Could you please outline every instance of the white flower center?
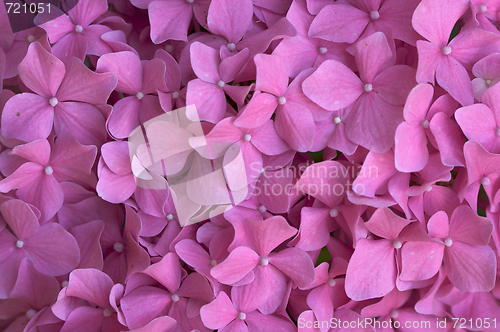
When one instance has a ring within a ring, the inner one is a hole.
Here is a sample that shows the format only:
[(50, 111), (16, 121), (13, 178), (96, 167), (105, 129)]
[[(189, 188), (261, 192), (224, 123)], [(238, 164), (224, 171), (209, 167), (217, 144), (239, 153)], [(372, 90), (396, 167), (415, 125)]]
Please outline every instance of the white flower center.
[(66, 280), (62, 282), (61, 285), (62, 288), (67, 287), (69, 285), (69, 281)]
[(179, 297), (177, 294), (172, 294), (171, 298), (173, 302), (178, 302), (180, 298)]
[(35, 37), (33, 35), (29, 35), (27, 38), (27, 40), (29, 43), (33, 43), (31, 42), (35, 41)]
[(396, 310), (392, 310), (391, 315), (391, 317), (395, 319), (399, 316), (399, 312)]
[(375, 20), (379, 18), (379, 16), (380, 16), (378, 11), (373, 11), (371, 12), (370, 13), (370, 18), (373, 20)]
[(49, 104), (53, 107), (55, 107), (58, 103), (58, 99), (55, 97), (54, 97), (49, 100)]
[(24, 244), (24, 241), (20, 240), (19, 239), (16, 243), (16, 247), (19, 248), (23, 248)]
[(176, 92), (173, 92), (172, 97), (174, 99), (175, 99), (179, 98), (180, 94), (177, 90)]
[(450, 247), (453, 243), (452, 239), (448, 237), (448, 239), (447, 237), (444, 241), (444, 244), (448, 247)]
[(137, 99), (141, 100), (144, 96), (145, 95), (141, 92), (138, 92), (136, 95)]
[(449, 46), (444, 46), (442, 49), (442, 54), (447, 55), (449, 55), (452, 51), (451, 47)]
[(53, 173), (53, 168), (50, 166), (46, 166), (44, 172), (45, 170), (45, 174), (48, 175), (52, 175)]
[(481, 179), (481, 183), (485, 186), (489, 186), (491, 184), (491, 180), (488, 177), (484, 176)]
[(251, 134), (247, 133), (245, 133), (243, 137), (243, 140), (248, 142), (249, 141), (250, 141), (252, 137), (251, 138)]
[(269, 263), (269, 259), (266, 257), (262, 257), (260, 260), (260, 264), (263, 266), (267, 266)]
[(394, 248), (396, 249), (400, 249), (402, 246), (402, 242), (398, 239), (396, 239), (393, 243)]
[(479, 5), (478, 7), (478, 11), (479, 13), (483, 13), (487, 11), (487, 6), (483, 4), (484, 5)]
[(336, 285), (336, 281), (332, 278), (331, 277), (328, 281), (328, 284), (332, 287)]
[(323, 54), (327, 53), (328, 49), (325, 47), (320, 47), (318, 50), (319, 54), (323, 55)]
[(490, 86), (489, 85), (491, 84), (492, 80), (490, 79), (486, 79), (488, 80), (485, 80), (486, 85)]
[(429, 128), (429, 122), (428, 120), (424, 120), (421, 124), (424, 129), (425, 127), (425, 129)]
[(171, 214), (169, 214), (166, 216), (168, 221), (172, 221), (174, 218), (175, 217)]
[(29, 309), (26, 313), (26, 315), (28, 319), (32, 319), (37, 313), (39, 311), (37, 311), (33, 309)]
[(218, 82), (217, 85), (218, 87), (223, 88), (225, 86), (225, 82), (223, 82), (222, 80)]
[(235, 51), (236, 47), (237, 46), (233, 43), (228, 43), (226, 47), (227, 47), (227, 49), (231, 52)]
[(243, 320), (247, 319), (246, 318), (246, 314), (242, 312), (239, 312), (238, 315), (238, 319)]
[(120, 253), (123, 252), (125, 246), (124, 245), (124, 244), (118, 242), (114, 244), (113, 248), (116, 252)]
[(343, 122), (342, 121), (341, 117), (338, 117), (338, 116), (334, 118), (334, 122), (335, 124), (339, 124)]
[(213, 267), (217, 265), (217, 261), (213, 259), (210, 261), (210, 265)]
[(83, 31), (83, 27), (80, 25), (76, 25), (75, 28), (75, 32), (80, 33)]
[(330, 216), (333, 217), (337, 217), (338, 215), (339, 214), (337, 209), (335, 208), (334, 208), (330, 210)]
[(165, 47), (165, 51), (169, 52), (167, 53), (172, 53), (174, 50), (174, 46), (170, 44), (166, 44)]
[(262, 205), (258, 208), (259, 212), (264, 213), (268, 210), (267, 209), (264, 205)]
[(365, 84), (364, 87), (364, 91), (369, 92), (371, 92), (373, 90), (373, 86), (370, 84)]
[(104, 317), (109, 317), (112, 313), (111, 309), (109, 308), (107, 308), (103, 310), (103, 313)]
[(286, 98), (283, 96), (282, 96), (278, 98), (278, 101), (280, 105), (282, 105), (286, 103)]

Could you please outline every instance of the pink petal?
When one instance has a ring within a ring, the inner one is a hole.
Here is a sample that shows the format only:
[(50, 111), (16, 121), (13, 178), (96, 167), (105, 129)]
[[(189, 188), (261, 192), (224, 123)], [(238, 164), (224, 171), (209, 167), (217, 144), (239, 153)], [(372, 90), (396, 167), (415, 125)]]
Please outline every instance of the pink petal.
[(205, 82), (199, 79), (189, 81), (186, 99), (186, 103), (189, 105), (195, 104), (200, 120), (205, 120), (212, 123), (216, 123), (223, 119), (226, 109), (226, 99), (225, 94), (222, 88), (215, 84)]
[(28, 205), (20, 200), (13, 199), (0, 204), (0, 210), (7, 223), (10, 227), (15, 236), (19, 239), (26, 239), (36, 234), (39, 230), (40, 226), (37, 218), (34, 213)]
[(416, 43), (418, 51), (418, 63), (417, 70), (416, 79), (418, 83), (426, 83), (428, 82), (434, 84), (434, 79), (436, 71), (437, 66), (439, 61), (443, 56), (440, 49), (435, 45), (426, 41), (418, 40)]
[(480, 60), (489, 55), (500, 51), (500, 39), (498, 35), (492, 32), (485, 31), (479, 28), (472, 28), (470, 29), (465, 29), (458, 34), (449, 44), (452, 50), (453, 55), (452, 56), (462, 64), (467, 70), (471, 70), (473, 65)]
[(23, 93), (14, 96), (8, 100), (3, 111), (1, 121), (2, 135), (7, 138), (17, 138), (28, 142), (34, 140), (48, 137), (51, 131), (54, 117), (54, 108), (48, 103), (48, 99), (31, 93)]
[(276, 97), (280, 97), (284, 95), (288, 84), (288, 76), (286, 68), (281, 59), (277, 56), (258, 54), (254, 59), (257, 68), (256, 89), (265, 92), (275, 95)]
[(290, 102), (286, 102), (286, 103), (278, 107), (275, 123), (276, 131), (284, 140), (291, 147), (299, 152), (304, 152), (309, 151), (312, 145), (314, 137), (315, 127), (313, 116), (308, 108), (298, 103)]
[(420, 3), (417, 7), (413, 15), (412, 24), (415, 30), (421, 35), (435, 44), (441, 47), (447, 45), (449, 37), (455, 24), (462, 15), (467, 11), (469, 4), (467, 0), (461, 0), (457, 1), (453, 0), (436, 1), (428, 0)]
[(357, 40), (370, 20), (368, 14), (350, 5), (338, 4), (332, 4), (324, 7), (318, 14), (313, 21), (309, 29), (309, 37), (314, 38), (319, 38), (335, 42), (352, 44)]
[(102, 308), (107, 308), (109, 305), (109, 295), (114, 284), (110, 277), (99, 270), (93, 269), (78, 269), (71, 272), (69, 279), (69, 283), (67, 287), (66, 294), (68, 296), (72, 296), (83, 299), (96, 304)]
[(399, 278), (402, 280), (413, 281), (430, 279), (438, 272), (442, 264), (443, 258), (443, 254), (445, 246), (441, 243), (433, 242), (406, 242), (401, 249), (402, 265), (402, 269)]
[(388, 208), (378, 208), (375, 212), (371, 217), (365, 224), (369, 231), (373, 233), (378, 236), (388, 239), (396, 239), (401, 231), (412, 221), (410, 220), (404, 219), (398, 216)]
[(404, 120), (410, 124), (420, 124), (426, 119), (426, 115), (428, 111), (431, 104), (434, 92), (433, 87), (429, 84), (419, 84), (412, 89), (407, 98), (406, 102), (404, 106)]
[(434, 238), (444, 239), (448, 236), (449, 232), (449, 221), (446, 212), (442, 211), (439, 211), (432, 215), (432, 216), (429, 220), (427, 226), (430, 236)]
[(315, 276), (314, 265), (311, 259), (307, 253), (301, 249), (297, 248), (287, 248), (269, 257), (269, 263), (273, 265), (293, 280), (297, 287), (304, 288), (314, 282)]
[(134, 290), (123, 297), (120, 302), (127, 324), (130, 329), (135, 329), (144, 326), (154, 319), (161, 316), (165, 316), (169, 307), (172, 302), (170, 293), (160, 288), (149, 286), (143, 286)]
[(234, 307), (231, 301), (224, 291), (221, 291), (218, 295), (216, 299), (210, 303), (202, 307), (200, 311), (200, 315), (204, 325), (211, 329), (221, 329), (228, 325), (232, 321), (236, 318), (238, 313)]
[(117, 138), (125, 138), (129, 136), (132, 131), (140, 125), (138, 117), (141, 101), (134, 97), (126, 97), (121, 99), (116, 103), (114, 104), (113, 109), (109, 118), (108, 119), (107, 124), (110, 134)]
[(181, 0), (179, 1), (171, 1), (167, 2), (155, 1), (151, 2), (148, 7), (149, 18), (151, 26), (151, 39), (156, 45), (170, 39), (187, 41), (187, 37), (186, 33), (192, 18), (192, 6), (185, 1)]
[(44, 139), (39, 139), (22, 145), (18, 145), (12, 149), (11, 154), (16, 155), (44, 166), (48, 164), (50, 159), (51, 149), (50, 145), (48, 141)]
[(80, 0), (77, 4), (69, 13), (70, 17), (78, 24), (84, 27), (88, 26), (90, 24), (100, 16), (106, 12), (108, 8), (106, 1), (102, 0)]
[(472, 85), (468, 74), (465, 68), (454, 58), (450, 56), (444, 56), (438, 63), (436, 70), (436, 79), (438, 84), (444, 89), (456, 100), (463, 106), (467, 106), (474, 103), (474, 99), (472, 91)]
[(276, 97), (267, 93), (255, 94), (252, 98), (241, 113), (235, 120), (234, 125), (239, 127), (246, 128), (254, 128), (259, 127), (269, 120), (278, 105), (278, 101)]
[(450, 229), (449, 233), (452, 240), (457, 240), (469, 244), (479, 246), (484, 246), (488, 245), (493, 229), (493, 225), (492, 221), (484, 217), (480, 217), (469, 207), (465, 205), (461, 205), (455, 209), (450, 219)]
[(258, 264), (260, 258), (253, 250), (247, 247), (236, 247), (223, 262), (215, 266), (210, 272), (212, 276), (222, 283), (230, 285), (239, 281), (252, 271), (254, 267)]
[(62, 228), (59, 224), (51, 223), (46, 223), (40, 227), (39, 231), (33, 236), (25, 240), (25, 247), (28, 254), (36, 269), (41, 272), (53, 276), (58, 276), (68, 273), (76, 267), (80, 260), (80, 254), (77, 242), (73, 236)]
[(252, 26), (253, 4), (251, 0), (244, 0), (236, 2), (224, 0), (213, 0), (210, 5), (207, 18), (209, 30), (214, 34), (223, 36), (231, 43), (235, 43), (239, 41)]
[(103, 145), (101, 149), (102, 156), (106, 164), (111, 171), (119, 175), (125, 175), (131, 172), (131, 166), (129, 152), (129, 143), (122, 141), (116, 141), (112, 142), (109, 142)]
[(104, 55), (99, 58), (96, 68), (96, 72), (103, 73), (109, 72), (115, 74), (118, 79), (116, 90), (130, 95), (135, 95), (136, 93), (141, 91), (143, 76), (143, 68), (139, 57), (135, 53), (127, 51), (123, 51), (125, 52), (110, 53)]
[(395, 147), (394, 152), (396, 169), (401, 172), (417, 172), (423, 169), (427, 164), (429, 157), (427, 137), (424, 128), (419, 124), (410, 124), (406, 122), (402, 122), (396, 129), (395, 138)]
[(117, 204), (123, 202), (129, 198), (134, 192), (137, 186), (134, 177), (132, 173), (125, 175), (117, 175), (109, 170), (108, 166), (102, 166), (101, 172), (99, 176), (99, 180), (97, 184), (96, 190), (100, 197), (109, 202)]
[(104, 73), (100, 74), (92, 71), (80, 61), (74, 58), (71, 58), (66, 65), (66, 74), (57, 93), (57, 97), (59, 101), (79, 101), (91, 104), (105, 104), (117, 84), (117, 76), (111, 73)]
[(441, 111), (433, 117), (430, 123), (430, 128), (436, 139), (442, 162), (445, 166), (465, 166), (465, 161), (462, 150), (465, 142), (465, 138), (462, 133), (457, 124)]
[(55, 96), (66, 72), (64, 65), (61, 61), (51, 54), (46, 51), (39, 42), (33, 42), (29, 47), (26, 56), (18, 67), (20, 77), (23, 83), (34, 92), (46, 98), (51, 98)]
[[(378, 93), (383, 100), (393, 105), (404, 105), (408, 95), (415, 86), (415, 75), (416, 73), (414, 69), (408, 66), (402, 65), (397, 65), (389, 68), (378, 75), (374, 80), (373, 84)], [(398, 84), (394, 84), (397, 80)]]
[(77, 57), (80, 61), (84, 61), (88, 48), (88, 42), (86, 38), (81, 34), (76, 33), (73, 31), (59, 40), (52, 48), (52, 54), (65, 63), (73, 57)]
[(219, 66), (221, 61), (220, 59), (219, 52), (213, 48), (205, 45), (199, 42), (194, 42), (190, 47), (190, 52), (191, 64), (194, 72), (203, 82), (217, 84), (221, 79), (219, 75)]
[[(376, 75), (387, 67), (389, 61), (392, 59), (393, 55), (388, 43), (386, 36), (381, 32), (377, 32), (375, 33), (356, 44), (355, 55), (356, 63), (360, 73), (361, 79), (365, 84), (373, 82)], [(377, 53), (377, 57), (373, 55)]]
[(220, 68), (220, 77), (223, 82), (231, 82), (243, 68), (246, 64), (249, 58), (249, 49), (243, 49), (243, 50), (232, 56), (226, 58), (221, 61)]
[(179, 260), (177, 256), (173, 253), (169, 253), (164, 256), (162, 260), (152, 265), (145, 270), (144, 273), (150, 276), (159, 282), (169, 290), (169, 292), (174, 293), (178, 291), (181, 281), (181, 268)]
[(270, 252), (283, 242), (296, 234), (297, 230), (288, 224), (288, 223), (282, 216), (277, 216), (262, 220), (246, 220), (244, 223), (246, 233), (250, 241), (255, 247), (257, 253), (262, 256), (268, 256)]
[[(267, 120), (263, 125), (252, 130), (251, 131), (252, 138), (251, 142), (258, 150), (267, 155), (278, 155), (290, 149), (289, 147), (277, 134), (274, 127), (274, 122), (271, 120)], [(272, 144), (268, 143), (272, 142)]]
[(495, 118), (492, 111), (484, 104), (475, 104), (458, 109), (455, 113), (455, 119), (468, 139), (476, 141), (486, 149), (492, 152), (500, 152), (500, 151), (491, 151), (491, 147), (496, 147), (494, 143), (496, 140), (496, 131), (497, 127), (495, 122)]
[(77, 268), (93, 268), (99, 270), (103, 270), (103, 255), (100, 240), (105, 224), (99, 220), (95, 220), (84, 224), (73, 227), (70, 231), (77, 241), (79, 246), (81, 259)]
[(358, 77), (347, 67), (343, 64), (335, 60), (327, 60), (321, 64), (315, 72), (311, 76), (304, 80), (302, 87), (304, 94), (317, 104), (326, 109), (332, 111), (338, 110), (347, 106), (354, 102), (363, 92), (363, 84)]
[(97, 331), (101, 330), (105, 319), (102, 309), (95, 308), (87, 306), (82, 306), (77, 308), (71, 312), (66, 320), (66, 322), (61, 330), (63, 332), (78, 332), (93, 331)]
[(392, 241), (384, 240), (380, 240), (376, 241), (372, 240), (360, 239), (357, 244), (356, 249), (349, 263), (346, 274), (345, 286), (347, 295), (353, 300), (358, 301), (384, 296), (391, 292), (395, 288), (396, 273), (396, 269), (394, 253), (394, 248)]
[(455, 241), (450, 247), (446, 248), (444, 256), (444, 262), (448, 278), (454, 286), (463, 291), (468, 292), (488, 292), (494, 288), (496, 271), (496, 260), (494, 251), (488, 246), (477, 246)]

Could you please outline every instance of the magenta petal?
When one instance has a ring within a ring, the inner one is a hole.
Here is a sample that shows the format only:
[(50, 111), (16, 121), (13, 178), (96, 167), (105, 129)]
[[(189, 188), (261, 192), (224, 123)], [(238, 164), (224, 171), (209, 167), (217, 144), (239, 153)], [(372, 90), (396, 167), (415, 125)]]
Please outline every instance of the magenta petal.
[(146, 274), (150, 276), (159, 282), (169, 290), (169, 292), (174, 293), (178, 291), (181, 281), (181, 268), (179, 260), (177, 256), (173, 253), (169, 253), (164, 256), (162, 260), (148, 267), (144, 272)]
[(324, 7), (318, 14), (313, 21), (309, 29), (309, 37), (315, 38), (319, 38), (339, 43), (346, 43), (351, 44), (356, 41), (364, 30), (370, 19), (368, 14), (350, 5), (338, 4), (332, 4)]
[(171, 332), (175, 331), (177, 324), (176, 320), (168, 316), (163, 316), (156, 318), (151, 321), (146, 325), (143, 327), (132, 330), (134, 332)]
[(82, 306), (77, 308), (69, 314), (63, 327), (60, 332), (75, 332), (96, 331), (100, 331), (104, 322), (105, 318), (102, 309), (86, 306)]
[(105, 200), (116, 204), (121, 203), (128, 199), (135, 191), (137, 186), (136, 182), (132, 173), (124, 175), (117, 175), (109, 170), (110, 169), (104, 165), (100, 172), (99, 179), (96, 189), (97, 193)]
[(219, 75), (219, 71), (220, 59), (219, 52), (213, 48), (205, 45), (199, 42), (194, 42), (190, 47), (190, 55), (191, 63), (194, 73), (203, 81), (207, 83), (211, 83), (216, 84), (221, 80)]
[(149, 4), (148, 9), (149, 18), (151, 26), (151, 39), (154, 43), (158, 44), (170, 39), (187, 41), (187, 33), (192, 16), (192, 6), (185, 1), (181, 0), (182, 1), (170, 1), (166, 2), (160, 1), (154, 1)]
[(433, 87), (429, 84), (419, 84), (412, 89), (407, 98), (406, 102), (404, 106), (404, 120), (410, 124), (420, 124), (426, 119), (426, 115), (429, 109), (433, 97), (434, 91)]
[(454, 58), (450, 56), (444, 56), (438, 63), (436, 70), (436, 78), (437, 82), (441, 87), (449, 92), (449, 94), (463, 106), (467, 106), (474, 103), (474, 99), (472, 89), (472, 85), (468, 74), (465, 68)]
[(16, 155), (39, 164), (43, 166), (48, 165), (50, 159), (51, 149), (49, 142), (45, 139), (38, 139), (40, 140), (33, 141), (26, 144), (16, 146), (12, 150), (11, 154)]
[(418, 51), (418, 65), (417, 70), (416, 79), (418, 83), (426, 83), (428, 82), (434, 84), (436, 69), (439, 61), (443, 56), (440, 49), (435, 45), (426, 41), (418, 40), (416, 44)]
[(358, 76), (353, 73), (347, 66), (335, 60), (327, 60), (320, 65), (316, 71), (303, 82), (302, 86), (304, 94), (317, 104), (326, 109), (332, 111), (338, 110), (347, 106), (354, 102), (363, 92), (363, 85)]
[(55, 108), (54, 123), (54, 127), (56, 134), (60, 134), (70, 128), (73, 135), (81, 144), (90, 144), (98, 146), (105, 142), (107, 137), (107, 134), (105, 130), (105, 121), (100, 111), (92, 105), (86, 103), (74, 102), (60, 102)]
[(440, 239), (444, 239), (448, 236), (449, 232), (449, 221), (446, 212), (442, 211), (438, 211), (438, 212), (432, 215), (428, 222), (427, 226), (429, 234), (432, 237)]
[(56, 276), (62, 275), (68, 273), (76, 267), (80, 260), (80, 253), (77, 242), (73, 236), (62, 228), (59, 224), (52, 223), (48, 223), (41, 226), (37, 234), (25, 240), (25, 248), (36, 269), (41, 272), (49, 275)]
[(268, 256), (270, 252), (283, 242), (296, 234), (297, 230), (291, 226), (289, 224), (282, 216), (276, 216), (263, 220), (246, 220), (244, 223), (244, 228), (249, 239), (254, 246), (258, 254), (262, 256)]
[(396, 239), (400, 233), (411, 221), (398, 216), (391, 210), (387, 208), (380, 208), (375, 211), (371, 217), (365, 224), (369, 231), (373, 233), (378, 236), (388, 239)]
[(373, 241), (373, 240), (359, 239), (355, 251), (350, 261), (347, 269), (345, 283), (346, 293), (352, 300), (359, 301), (384, 296), (392, 291), (395, 287), (396, 275), (396, 267), (394, 253), (394, 248), (392, 241), (384, 240)]
[(230, 285), (239, 281), (245, 277), (259, 262), (259, 256), (251, 249), (247, 247), (236, 247), (223, 262), (215, 266), (210, 272), (212, 276), (222, 283)]
[(239, 116), (238, 116), (234, 122), (234, 125), (239, 127), (246, 128), (254, 128), (259, 127), (269, 120), (278, 105), (278, 101), (276, 97), (267, 93), (261, 93), (255, 95), (246, 106)]
[(497, 128), (493, 112), (485, 104), (475, 104), (458, 109), (455, 113), (455, 119), (468, 139), (476, 141), (483, 146), (483, 147), (491, 152), (500, 152), (500, 151), (491, 151), (491, 147), (495, 147), (494, 143), (496, 138), (495, 132)]
[(488, 292), (494, 288), (496, 272), (496, 257), (494, 251), (488, 246), (477, 246), (455, 241), (450, 247), (446, 248), (444, 256), (444, 262), (448, 278), (452, 282), (454, 286), (463, 291), (468, 292)]
[(294, 281), (299, 288), (304, 288), (311, 284), (315, 279), (314, 265), (311, 259), (307, 253), (301, 249), (297, 248), (287, 248), (269, 257), (269, 263), (273, 265)]
[(254, 59), (257, 68), (256, 89), (262, 91), (275, 95), (276, 97), (280, 97), (284, 95), (288, 84), (288, 76), (285, 64), (282, 62), (281, 57), (263, 54), (257, 54)]
[[(388, 63), (392, 58), (393, 55), (388, 43), (386, 36), (381, 32), (376, 32), (356, 44), (355, 55), (356, 63), (360, 73), (361, 79), (365, 84), (372, 83), (378, 73), (386, 67)], [(373, 55), (377, 53), (377, 57)]]
[(204, 325), (211, 329), (221, 329), (228, 325), (232, 321), (237, 318), (238, 313), (234, 307), (231, 301), (225, 292), (221, 291), (215, 300), (208, 304), (203, 306), (200, 311), (200, 315)]
[(462, 149), (465, 143), (465, 138), (458, 125), (443, 112), (438, 112), (432, 119), (430, 123), (430, 128), (436, 140), (441, 157), (442, 163), (447, 166), (465, 166), (465, 161)]
[(417, 7), (413, 15), (412, 24), (415, 30), (421, 35), (435, 44), (441, 46), (446, 45), (453, 28), (458, 19), (464, 14), (469, 7), (469, 3), (468, 0), (450, 0), (436, 1), (429, 0), (425, 1), (422, 1)]
[(155, 318), (166, 315), (171, 303), (171, 294), (160, 288), (149, 286), (143, 286), (145, 287), (140, 287), (134, 290), (123, 297), (120, 302), (128, 327), (132, 329), (139, 328), (146, 325)]
[[(415, 69), (405, 65), (395, 65), (380, 73), (374, 80), (373, 84), (377, 92), (383, 100), (393, 105), (404, 105), (408, 95), (415, 86), (416, 83), (415, 78)], [(396, 85), (395, 82), (399, 82)]]
[(124, 51), (123, 52), (111, 53), (106, 54), (100, 57), (97, 63), (96, 72), (104, 73), (109, 72), (114, 73), (118, 79), (116, 90), (127, 94), (134, 95), (142, 89), (143, 70), (140, 58), (134, 52)]
[(231, 43), (235, 43), (239, 41), (252, 26), (253, 6), (253, 2), (250, 0), (233, 1), (223, 0), (211, 0), (207, 18), (209, 30), (214, 34), (223, 36)]
[(365, 93), (357, 101), (348, 117), (346, 124), (346, 135), (349, 140), (366, 148), (374, 152), (383, 153), (389, 150), (394, 143), (394, 135), (397, 127), (402, 121), (402, 112), (401, 107), (389, 104), (380, 98), (377, 94), (373, 92)]
[(102, 156), (106, 164), (110, 170), (114, 173), (121, 175), (125, 175), (131, 172), (131, 165), (129, 151), (129, 143), (124, 141), (114, 141), (104, 144), (101, 149)]
[(431, 279), (439, 270), (442, 264), (444, 250), (445, 246), (441, 243), (435, 242), (406, 242), (401, 249), (402, 261), (402, 269), (399, 277), (401, 280), (412, 281)]
[(424, 128), (419, 124), (411, 124), (404, 122), (397, 127), (395, 135), (395, 147), (394, 152), (396, 169), (401, 172), (417, 172), (423, 169), (426, 165), (429, 158), (429, 154), (427, 146), (427, 137)]
[(7, 138), (15, 138), (29, 142), (34, 140), (48, 137), (51, 131), (54, 117), (54, 108), (48, 103), (48, 99), (31, 93), (22, 93), (14, 96), (7, 101), (3, 110), (1, 124), (2, 135)]
[(450, 229), (449, 234), (451, 239), (478, 246), (484, 246), (488, 245), (493, 229), (493, 225), (492, 221), (484, 217), (480, 217), (469, 207), (465, 205), (461, 205), (454, 210), (450, 220)]
[(117, 84), (117, 77), (112, 73), (104, 73), (100, 74), (92, 71), (77, 59), (72, 58), (68, 61), (66, 74), (57, 93), (57, 97), (59, 101), (79, 101), (91, 104), (105, 104)]
[(39, 230), (40, 226), (37, 218), (34, 213), (28, 205), (20, 200), (14, 199), (7, 201), (0, 205), (0, 210), (7, 223), (10, 227), (15, 236), (19, 239), (26, 239), (36, 234)]
[(296, 330), (296, 327), (290, 320), (278, 315), (265, 315), (257, 311), (253, 311), (247, 314), (246, 322), (250, 331), (261, 332), (268, 331), (268, 327), (271, 326), (273, 327), (273, 331), (278, 332), (292, 332)]
[(292, 102), (286, 102), (286, 103), (278, 107), (275, 123), (276, 132), (279, 134), (288, 145), (299, 152), (305, 152), (310, 150), (313, 142), (315, 131), (315, 126), (313, 117), (309, 109), (305, 106), (301, 104)]
[(70, 232), (75, 238), (79, 246), (81, 259), (77, 268), (92, 268), (102, 270), (103, 268), (103, 255), (100, 240), (105, 224), (99, 220), (95, 220), (84, 224), (73, 227)]
[(219, 68), (221, 80), (224, 82), (232, 82), (239, 72), (240, 72), (247, 62), (249, 57), (249, 49), (244, 49), (233, 56), (228, 57), (221, 61), (220, 70)]
[(125, 138), (129, 136), (132, 131), (140, 125), (138, 117), (141, 101), (134, 97), (125, 97), (114, 104), (113, 109), (109, 118), (108, 119), (107, 124), (110, 134), (117, 138)]
[(46, 98), (51, 98), (55, 96), (66, 72), (64, 65), (61, 61), (51, 54), (46, 51), (39, 42), (34, 42), (29, 46), (27, 55), (18, 67), (20, 77), (23, 83), (34, 92)]
[(66, 294), (67, 296), (71, 296), (83, 299), (96, 304), (102, 308), (107, 308), (109, 305), (109, 295), (114, 284), (110, 277), (101, 271), (94, 269), (78, 269), (71, 272), (69, 279), (69, 283), (67, 287)]
[(216, 123), (223, 119), (226, 109), (226, 99), (225, 94), (222, 88), (215, 84), (205, 82), (199, 79), (189, 81), (186, 99), (187, 105), (195, 104), (200, 120), (207, 120), (212, 123)]

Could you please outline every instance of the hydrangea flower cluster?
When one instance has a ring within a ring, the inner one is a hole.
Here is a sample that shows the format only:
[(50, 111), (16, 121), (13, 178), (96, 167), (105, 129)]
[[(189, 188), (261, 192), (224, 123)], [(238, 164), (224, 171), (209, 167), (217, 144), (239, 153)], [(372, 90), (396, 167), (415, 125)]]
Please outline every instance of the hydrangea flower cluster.
[(68, 11), (49, 5), (61, 14), (49, 21), (40, 12), (34, 19), (35, 27), (13, 33), (4, 0), (0, 7), (0, 330), (11, 332), (120, 332), (217, 332), (455, 331), (496, 331), (500, 330), (500, 267), (497, 263), (500, 243), (500, 0), (81, 0)]

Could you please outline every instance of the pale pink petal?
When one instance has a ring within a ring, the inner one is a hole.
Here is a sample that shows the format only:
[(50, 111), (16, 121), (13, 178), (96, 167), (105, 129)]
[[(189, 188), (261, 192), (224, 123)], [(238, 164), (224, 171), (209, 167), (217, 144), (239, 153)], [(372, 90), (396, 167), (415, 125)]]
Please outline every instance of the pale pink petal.
[(413, 281), (430, 279), (437, 273), (442, 264), (444, 250), (445, 246), (441, 243), (435, 242), (406, 242), (401, 249), (402, 267), (399, 277), (402, 280)]
[(244, 223), (244, 227), (247, 235), (250, 241), (255, 247), (257, 253), (262, 256), (268, 256), (270, 252), (283, 242), (296, 234), (297, 230), (288, 224), (288, 222), (282, 216), (276, 216), (263, 220), (246, 220)]
[(450, 229), (449, 234), (451, 239), (460, 241), (469, 244), (479, 246), (484, 246), (488, 245), (493, 229), (493, 224), (491, 220), (487, 218), (478, 216), (471, 208), (465, 205), (461, 205), (454, 210), (450, 220)]
[(242, 0), (237, 2), (225, 0), (211, 0), (207, 18), (209, 30), (214, 34), (223, 36), (231, 43), (235, 43), (239, 41), (252, 26), (253, 6), (253, 2), (250, 0)]
[(205, 82), (199, 79), (189, 81), (186, 99), (186, 105), (195, 105), (200, 119), (208, 121), (212, 123), (216, 123), (223, 119), (226, 111), (226, 99), (224, 90), (215, 84)]
[(285, 64), (282, 62), (281, 57), (263, 54), (258, 54), (254, 59), (257, 68), (256, 89), (262, 91), (275, 95), (276, 97), (280, 97), (284, 95), (288, 84), (288, 76)]
[(269, 263), (273, 265), (293, 280), (297, 287), (304, 288), (311, 284), (314, 281), (315, 277), (314, 265), (311, 259), (307, 253), (301, 249), (297, 248), (287, 248), (275, 254), (272, 254), (269, 258)]
[(220, 59), (219, 52), (213, 48), (199, 42), (194, 42), (190, 47), (190, 54), (191, 64), (194, 72), (203, 82), (217, 84), (221, 79), (219, 75), (219, 71)]
[(228, 325), (232, 321), (237, 318), (238, 313), (234, 307), (231, 301), (225, 292), (221, 291), (218, 295), (216, 299), (210, 303), (202, 307), (200, 311), (200, 315), (204, 325), (211, 329), (221, 329)]
[(34, 213), (29, 206), (23, 202), (19, 200), (12, 199), (1, 204), (0, 209), (3, 217), (11, 229), (15, 236), (19, 239), (26, 239), (36, 234), (39, 230), (40, 226), (37, 218)]
[(417, 172), (423, 169), (426, 165), (429, 158), (429, 154), (427, 146), (428, 143), (426, 134), (424, 128), (419, 124), (410, 124), (406, 122), (402, 122), (396, 129), (395, 138), (395, 147), (394, 151), (395, 157), (395, 165), (397, 170), (401, 172)]
[(125, 52), (109, 53), (101, 56), (97, 62), (96, 68), (96, 72), (101, 73), (111, 72), (117, 76), (118, 80), (116, 90), (130, 95), (134, 95), (141, 90), (143, 77), (143, 68), (140, 59), (137, 54), (127, 51), (123, 51)]
[(263, 124), (270, 119), (275, 110), (278, 105), (278, 99), (274, 96), (270, 94), (266, 93), (255, 94), (254, 96), (242, 111), (240, 115), (235, 119), (234, 125), (239, 127), (246, 128), (254, 128), (259, 127)]
[(107, 308), (109, 305), (109, 294), (114, 284), (110, 277), (99, 270), (93, 269), (77, 269), (70, 273), (69, 279), (69, 283), (66, 290), (66, 295), (80, 298), (96, 304), (102, 308)]
[[(373, 82), (377, 74), (388, 67), (388, 62), (392, 60), (393, 55), (388, 43), (386, 36), (381, 32), (377, 32), (362, 40), (356, 44), (355, 55), (356, 63), (360, 73), (361, 79), (365, 84)], [(373, 55), (377, 53), (377, 57)]]
[(432, 216), (429, 220), (427, 226), (429, 234), (431, 237), (439, 239), (444, 239), (448, 236), (449, 232), (449, 220), (445, 211), (439, 211), (432, 215)]
[(444, 89), (456, 100), (463, 106), (467, 106), (474, 103), (474, 99), (472, 91), (472, 85), (468, 74), (465, 68), (454, 58), (450, 56), (443, 56), (437, 65), (436, 72), (436, 82)]
[(166, 2), (160, 1), (154, 1), (149, 4), (148, 9), (149, 18), (151, 26), (151, 39), (156, 45), (170, 39), (187, 41), (187, 31), (192, 18), (192, 6), (185, 1), (181, 0), (179, 1), (170, 1)]
[(223, 262), (215, 266), (210, 272), (212, 276), (222, 283), (230, 285), (239, 281), (245, 277), (259, 262), (259, 256), (251, 249), (247, 247), (236, 247)]
[(436, 69), (439, 61), (443, 56), (440, 49), (435, 45), (426, 41), (419, 40), (416, 42), (418, 53), (418, 65), (417, 70), (416, 79), (418, 83), (430, 83), (434, 84), (435, 78)]

